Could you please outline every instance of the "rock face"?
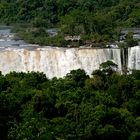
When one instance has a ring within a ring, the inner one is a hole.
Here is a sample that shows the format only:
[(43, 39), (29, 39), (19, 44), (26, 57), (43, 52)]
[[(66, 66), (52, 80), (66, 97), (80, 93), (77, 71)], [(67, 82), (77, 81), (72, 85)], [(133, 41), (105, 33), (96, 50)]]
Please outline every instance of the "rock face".
[[(47, 76), (48, 78), (57, 77), (62, 77), (66, 75), (71, 70), (80, 68), (85, 70), (89, 75), (91, 74), (93, 70), (98, 69), (100, 64), (108, 60), (112, 60), (114, 62), (118, 65), (120, 72), (121, 70), (121, 60), (120, 49), (103, 49), (75, 48), (68, 48), (70, 49), (51, 47), (45, 47), (43, 48), (30, 49), (16, 48), (6, 48), (0, 51), (0, 72), (1, 70), (3, 74), (9, 73), (11, 71), (21, 72), (36, 71), (44, 72)], [(132, 55), (134, 55), (132, 52), (133, 49), (128, 52)], [(129, 63), (130, 67), (134, 67), (130, 65)]]

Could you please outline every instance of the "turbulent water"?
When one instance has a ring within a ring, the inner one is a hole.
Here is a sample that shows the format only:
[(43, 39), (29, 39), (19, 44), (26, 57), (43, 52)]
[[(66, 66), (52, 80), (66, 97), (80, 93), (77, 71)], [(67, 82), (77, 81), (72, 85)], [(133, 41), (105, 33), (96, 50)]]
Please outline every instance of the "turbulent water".
[[(84, 69), (89, 76), (93, 71), (94, 70), (98, 69), (100, 64), (108, 60), (112, 60), (114, 62), (118, 65), (119, 71), (121, 71), (122, 64), (127, 64), (129, 69), (140, 69), (140, 47), (138, 46), (130, 48), (126, 51), (115, 48), (109, 49), (102, 49), (80, 48), (69, 48), (45, 47), (41, 47), (37, 45), (34, 45), (28, 44), (22, 41), (18, 41), (14, 40), (13, 35), (10, 31), (10, 30), (6, 28), (5, 28), (0, 29), (0, 70), (4, 74), (8, 73), (12, 71), (21, 72), (35, 71), (44, 72), (49, 78), (56, 77), (62, 77), (64, 76), (72, 70), (80, 68), (80, 69)], [(127, 57), (125, 56), (126, 54), (127, 52)]]

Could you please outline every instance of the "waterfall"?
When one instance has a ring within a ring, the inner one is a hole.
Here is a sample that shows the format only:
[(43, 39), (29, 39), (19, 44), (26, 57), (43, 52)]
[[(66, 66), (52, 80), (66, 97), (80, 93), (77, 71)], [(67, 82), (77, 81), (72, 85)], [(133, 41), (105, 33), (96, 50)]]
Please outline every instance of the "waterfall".
[(140, 46), (134, 46), (136, 47), (132, 47), (128, 49), (128, 68), (131, 69), (135, 69), (140, 70)]
[(44, 47), (42, 48), (31, 49), (23, 48), (6, 48), (0, 51), (0, 59), (1, 57), (0, 64), (0, 72), (1, 70), (3, 74), (9, 73), (11, 71), (21, 72), (36, 71), (44, 72), (46, 74), (48, 78), (57, 77), (62, 77), (64, 76), (72, 70), (80, 68), (80, 69), (84, 69), (89, 76), (93, 71), (94, 70), (98, 69), (100, 64), (108, 60), (111, 60), (118, 65), (119, 70), (121, 71), (121, 64), (120, 49), (99, 49), (79, 48), (66, 48), (48, 47)]
[(95, 70), (99, 68), (100, 64), (108, 60), (112, 61), (118, 65), (118, 69), (120, 72), (127, 73), (127, 69), (136, 69), (140, 70), (140, 46), (130, 47), (132, 48), (126, 48), (120, 49), (113, 45), (109, 45), (113, 48), (96, 49), (94, 48), (69, 48), (45, 47), (40, 47), (39, 45), (29, 44), (28, 44), (21, 40), (14, 40), (14, 34), (10, 32), (10, 28), (6, 26), (2, 26), (0, 30), (0, 70), (4, 74), (8, 73), (12, 71), (21, 72), (35, 71), (44, 72), (48, 78), (57, 77), (62, 77), (64, 76), (72, 70), (77, 69), (84, 69), (88, 75), (92, 75), (90, 74)]
[(127, 66), (128, 64), (128, 48), (121, 48), (120, 52), (121, 50), (121, 62), (122, 66)]
[(126, 49), (117, 49), (109, 48), (103, 49), (81, 48), (68, 48), (46, 47), (31, 49), (27, 48), (29, 47), (23, 48), (4, 48), (0, 50), (0, 71), (4, 74), (8, 73), (12, 71), (21, 72), (35, 71), (44, 72), (48, 78), (57, 77), (62, 77), (64, 76), (72, 70), (80, 68), (80, 69), (84, 69), (89, 76), (93, 71), (94, 70), (98, 69), (100, 64), (108, 60), (110, 60), (117, 64), (120, 72), (121, 72), (123, 64), (124, 65), (125, 65), (130, 69), (136, 69), (140, 70), (140, 46), (136, 46)]

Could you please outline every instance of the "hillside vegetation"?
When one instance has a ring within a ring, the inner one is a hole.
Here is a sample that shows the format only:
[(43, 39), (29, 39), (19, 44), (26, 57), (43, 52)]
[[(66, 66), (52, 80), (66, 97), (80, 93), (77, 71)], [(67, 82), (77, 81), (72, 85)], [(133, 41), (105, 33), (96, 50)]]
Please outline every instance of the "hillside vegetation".
[[(30, 25), (30, 30), (27, 31), (23, 29), (19, 29), (18, 32), (21, 38), (23, 38), (29, 42), (38, 43), (43, 45), (47, 44), (59, 46), (65, 46), (71, 42), (64, 41), (64, 36), (69, 35), (80, 35), (81, 39), (75, 43), (71, 43), (71, 45), (77, 45), (92, 43), (113, 41), (119, 39), (120, 29), (124, 27), (140, 27), (140, 0), (0, 0), (0, 18), (1, 22), (4, 22), (8, 24), (17, 22), (18, 23), (28, 23), (28, 28)], [(38, 35), (34, 34), (37, 28), (44, 28), (42, 27), (48, 28), (52, 27), (56, 27), (60, 29), (60, 33), (54, 37), (48, 37), (46, 34), (42, 37)], [(16, 28), (17, 30), (17, 25)]]
[(93, 71), (91, 79), (82, 69), (73, 70), (64, 77), (62, 78), (47, 79), (44, 73), (34, 72), (27, 73), (19, 72), (21, 73), (12, 72), (6, 75), (0, 75), (0, 136), (1, 140), (140, 140), (140, 110), (139, 112), (140, 105), (140, 71), (134, 71), (129, 75), (121, 75), (116, 72), (114, 68), (118, 66), (109, 60), (108, 62), (102, 63), (99, 70)]

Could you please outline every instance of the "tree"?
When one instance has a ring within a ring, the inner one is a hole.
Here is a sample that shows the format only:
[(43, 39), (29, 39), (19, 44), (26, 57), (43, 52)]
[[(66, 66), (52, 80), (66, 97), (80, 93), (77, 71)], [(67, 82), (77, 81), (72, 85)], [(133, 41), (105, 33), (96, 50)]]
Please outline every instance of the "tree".
[(73, 70), (65, 76), (67, 77), (65, 78), (69, 78), (75, 81), (78, 87), (83, 87), (85, 84), (85, 80), (89, 78), (89, 76), (85, 74), (87, 73), (85, 71), (81, 69), (76, 69), (78, 70)]
[(133, 34), (132, 33), (128, 33), (126, 37), (127, 48), (128, 47), (132, 47), (138, 45), (138, 42), (137, 41), (133, 39)]
[(104, 62), (100, 65), (99, 69), (100, 67), (100, 71), (101, 70), (107, 75), (111, 75), (112, 73), (117, 71), (118, 67), (118, 65), (111, 61), (106, 61), (108, 62)]

